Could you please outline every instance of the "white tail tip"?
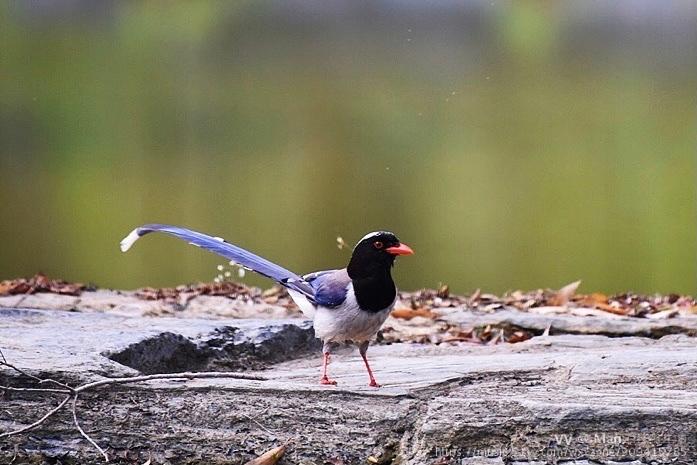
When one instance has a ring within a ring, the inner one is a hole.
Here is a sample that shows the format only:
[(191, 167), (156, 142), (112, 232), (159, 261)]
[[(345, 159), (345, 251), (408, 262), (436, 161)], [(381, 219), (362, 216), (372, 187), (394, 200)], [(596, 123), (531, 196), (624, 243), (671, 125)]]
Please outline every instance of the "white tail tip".
[(127, 235), (120, 243), (120, 248), (122, 252), (128, 251), (135, 242), (139, 239), (138, 228), (136, 228)]

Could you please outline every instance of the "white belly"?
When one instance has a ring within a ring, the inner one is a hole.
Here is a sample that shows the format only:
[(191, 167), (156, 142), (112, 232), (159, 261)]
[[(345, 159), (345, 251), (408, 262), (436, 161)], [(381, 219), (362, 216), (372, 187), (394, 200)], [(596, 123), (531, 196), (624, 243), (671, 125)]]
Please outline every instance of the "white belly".
[(316, 337), (328, 342), (342, 342), (348, 340), (358, 342), (372, 339), (386, 320), (394, 306), (394, 302), (383, 310), (376, 312), (368, 312), (360, 309), (353, 293), (352, 285), (350, 285), (346, 301), (341, 305), (335, 308), (317, 307), (314, 314), (314, 328)]

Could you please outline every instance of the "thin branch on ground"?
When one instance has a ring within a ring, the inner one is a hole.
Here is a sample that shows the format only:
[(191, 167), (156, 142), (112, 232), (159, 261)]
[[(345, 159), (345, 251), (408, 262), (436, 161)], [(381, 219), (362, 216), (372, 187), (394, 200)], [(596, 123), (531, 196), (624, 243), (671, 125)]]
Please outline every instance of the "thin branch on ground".
[(37, 376), (33, 375), (18, 367), (8, 362), (7, 361), (1, 349), (0, 350), (0, 366), (5, 366), (24, 376), (29, 378), (35, 381), (39, 384), (44, 384), (49, 383), (54, 384), (67, 390), (72, 392), (73, 388), (65, 384), (53, 379), (49, 378), (41, 378)]
[(72, 414), (74, 423), (76, 427), (82, 436), (99, 451), (104, 458), (106, 462), (109, 462), (109, 458), (105, 451), (85, 432), (79, 423), (77, 416), (77, 403), (78, 395), (76, 392), (73, 396), (72, 407)]
[(73, 396), (72, 394), (64, 399), (59, 405), (50, 411), (41, 418), (35, 422), (31, 424), (17, 430), (13, 431), (7, 432), (0, 434), (0, 438), (8, 437), (20, 434), (34, 429), (44, 423), (47, 419), (51, 417), (63, 408), (67, 403)]
[(192, 372), (156, 374), (130, 377), (108, 378), (74, 387), (49, 378), (42, 378), (32, 375), (8, 362), (0, 349), (0, 367), (4, 366), (18, 373), (35, 381), (39, 384), (51, 383), (59, 386), (64, 389), (14, 387), (10, 386), (0, 386), (0, 390), (12, 392), (23, 392), (61, 394), (67, 394), (60, 404), (48, 412), (38, 420), (17, 430), (0, 433), (0, 439), (28, 432), (40, 426), (50, 418), (63, 409), (72, 398), (72, 413), (74, 425), (80, 433), (93, 447), (97, 449), (108, 463), (109, 458), (104, 449), (99, 446), (84, 430), (79, 423), (77, 415), (77, 400), (79, 393), (105, 386), (135, 383), (157, 380), (184, 380), (207, 379), (238, 379), (258, 381), (266, 381), (268, 378), (240, 373), (214, 372), (204, 372), (196, 373)]
[(5, 366), (22, 375), (38, 382), (42, 382), (42, 379), (34, 375), (30, 374), (23, 370), (8, 362), (1, 349), (0, 350), (0, 366)]
[[(279, 437), (279, 434), (267, 428), (256, 420), (256, 418), (243, 413), (240, 414), (256, 424), (263, 430), (275, 437)], [(267, 407), (267, 408), (260, 412), (258, 412), (257, 416), (260, 416), (265, 414), (269, 409), (269, 407)]]
[(16, 392), (35, 392), (52, 393), (56, 393), (69, 394), (73, 391), (66, 389), (62, 389), (40, 388), (22, 388), (7, 386), (0, 385), (0, 390)]
[(155, 380), (179, 380), (208, 379), (212, 378), (229, 379), (237, 379), (261, 381), (265, 381), (268, 379), (264, 377), (239, 373), (217, 372), (183, 372), (181, 373), (170, 373), (146, 375), (141, 376), (117, 378), (110, 378), (86, 384), (75, 388), (75, 392), (79, 393), (86, 390), (107, 385), (134, 383)]

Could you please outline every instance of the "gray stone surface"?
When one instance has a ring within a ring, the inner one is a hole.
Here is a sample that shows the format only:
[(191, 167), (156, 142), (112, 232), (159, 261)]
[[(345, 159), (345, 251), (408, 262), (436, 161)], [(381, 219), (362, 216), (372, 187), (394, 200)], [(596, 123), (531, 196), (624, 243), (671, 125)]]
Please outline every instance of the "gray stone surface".
[[(153, 382), (95, 390), (81, 396), (79, 412), (84, 428), (121, 463), (141, 464), (151, 456), (153, 463), (239, 464), (268, 449), (291, 439), (285, 464), (359, 464), (371, 457), (384, 464), (510, 464), (575, 463), (690, 464), (697, 463), (697, 346), (693, 338), (680, 334), (661, 337), (611, 337), (583, 334), (536, 337), (523, 343), (485, 346), (396, 344), (371, 347), (369, 354), (381, 389), (369, 388), (361, 359), (353, 348), (344, 349), (335, 355), (330, 368), (339, 385), (318, 386), (320, 353), (305, 336), (310, 329), (303, 320), (263, 321), (132, 317), (108, 314), (0, 309), (0, 346), (8, 360), (36, 374), (55, 376), (74, 384), (107, 376), (136, 374), (136, 370), (113, 361), (114, 354), (130, 353), (134, 360), (149, 341), (158, 348), (186, 346), (186, 357), (210, 356), (200, 367), (209, 369), (217, 359), (227, 361), (232, 369), (236, 358), (253, 357), (267, 381), (225, 379)], [(0, 440), (0, 463), (28, 463), (100, 463), (100, 457), (75, 431), (66, 412), (29, 435)], [(39, 417), (47, 404), (56, 405), (58, 397), (11, 393), (3, 395), (0, 410), (0, 431), (16, 428)], [(31, 381), (2, 369), (0, 383), (31, 386)], [(266, 355), (259, 348), (273, 340)]]
[(21, 295), (0, 296), (0, 308), (17, 308), (76, 311), (87, 313), (106, 313), (127, 316), (168, 316), (188, 318), (202, 318), (209, 319), (216, 318), (275, 319), (302, 316), (297, 309), (269, 303), (255, 303), (242, 296), (236, 298), (202, 295), (179, 301), (157, 300), (144, 300), (138, 297), (134, 291), (125, 291), (98, 289), (99, 290), (83, 292), (80, 296), (74, 296), (44, 293)]
[(204, 371), (212, 368), (232, 370), (258, 368), (314, 352), (320, 348), (320, 342), (315, 339), (311, 322), (304, 320), (254, 320), (244, 319), (222, 320), (186, 319), (151, 317), (134, 318), (118, 314), (80, 313), (61, 311), (0, 308), (0, 347), (7, 358), (22, 366), (69, 376), (76, 374), (82, 379), (102, 375), (120, 376), (181, 371)]
[[(638, 336), (658, 338), (671, 334), (686, 334), (692, 336), (697, 336), (697, 317), (693, 316), (689, 317), (677, 316), (671, 318), (659, 319), (641, 318), (622, 316), (596, 311), (604, 316), (581, 316), (570, 314), (539, 314), (531, 312), (523, 312), (512, 309), (504, 309), (489, 313), (464, 312), (457, 309), (452, 309), (441, 316), (444, 321), (472, 327), (489, 325), (498, 326), (511, 326), (529, 330), (540, 335), (550, 326), (550, 334), (575, 334), (604, 335), (612, 337)], [(582, 309), (571, 309), (577, 311)]]

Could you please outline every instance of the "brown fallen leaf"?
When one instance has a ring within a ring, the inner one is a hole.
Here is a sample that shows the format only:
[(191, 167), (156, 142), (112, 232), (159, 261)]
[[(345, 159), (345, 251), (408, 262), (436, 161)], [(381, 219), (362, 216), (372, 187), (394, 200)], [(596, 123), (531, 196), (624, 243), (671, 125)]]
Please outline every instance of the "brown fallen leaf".
[(12, 290), (15, 289), (16, 285), (11, 281), (3, 281), (1, 282), (0, 283), (0, 296), (6, 295), (10, 295)]
[(45, 292), (76, 296), (81, 294), (87, 287), (80, 283), (71, 283), (62, 280), (50, 279), (41, 273), (39, 273), (30, 278), (22, 278), (0, 282), (0, 295), (32, 294), (40, 292)]
[[(222, 281), (224, 282), (204, 283), (200, 283), (192, 285), (180, 286), (173, 288), (159, 288), (159, 289), (148, 287), (138, 289), (134, 294), (139, 298), (145, 300), (163, 300), (171, 302), (180, 302), (183, 298), (185, 303), (194, 298), (200, 295), (221, 296), (234, 298), (242, 296), (250, 297), (252, 293), (252, 289), (243, 284), (230, 281)], [(277, 300), (282, 296), (287, 295), (276, 289), (272, 288), (273, 292), (267, 292), (265, 297), (278, 296)]]
[(575, 294), (577, 290), (581, 283), (581, 280), (570, 283), (563, 287), (553, 296), (549, 299), (549, 304), (552, 306), (563, 306), (567, 304)]
[(429, 309), (424, 307), (420, 307), (415, 309), (405, 307), (396, 309), (391, 312), (392, 317), (401, 319), (410, 320), (415, 317), (421, 316), (427, 318), (435, 318), (436, 315)]
[(260, 456), (247, 462), (245, 465), (274, 465), (281, 459), (284, 454), (286, 450), (287, 443), (267, 451)]
[(282, 286), (277, 286), (275, 285), (270, 288), (263, 291), (261, 295), (265, 298), (272, 297), (277, 297), (282, 296), (283, 290)]
[(529, 339), (533, 336), (529, 333), (524, 331), (515, 331), (512, 335), (508, 337), (507, 342), (511, 343), (515, 343), (524, 341)]
[(608, 304), (609, 300), (608, 296), (602, 293), (593, 293), (591, 294), (582, 296), (576, 302), (582, 306), (590, 307), (594, 307), (600, 304)]
[(610, 304), (604, 303), (598, 303), (594, 306), (599, 309), (606, 312), (624, 316), (628, 315), (632, 310), (631, 308), (625, 308), (618, 306)]

